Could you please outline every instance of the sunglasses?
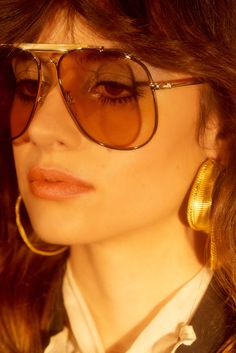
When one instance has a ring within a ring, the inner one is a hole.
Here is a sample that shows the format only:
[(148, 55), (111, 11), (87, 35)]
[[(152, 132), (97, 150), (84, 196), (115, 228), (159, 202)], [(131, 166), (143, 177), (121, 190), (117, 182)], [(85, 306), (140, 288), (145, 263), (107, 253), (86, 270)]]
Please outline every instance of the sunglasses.
[(98, 144), (112, 149), (125, 150), (136, 149), (148, 143), (156, 132), (158, 120), (157, 103), (154, 91), (204, 83), (202, 78), (190, 78), (174, 80), (166, 82), (154, 82), (146, 65), (133, 55), (114, 49), (106, 49), (102, 47), (83, 47), (73, 44), (66, 45), (38, 44), (28, 44), (10, 45), (0, 44), (0, 141), (14, 140), (25, 134), (34, 116), (38, 112), (45, 102), (49, 93), (55, 88), (59, 86), (64, 103), (77, 128), (88, 138)]

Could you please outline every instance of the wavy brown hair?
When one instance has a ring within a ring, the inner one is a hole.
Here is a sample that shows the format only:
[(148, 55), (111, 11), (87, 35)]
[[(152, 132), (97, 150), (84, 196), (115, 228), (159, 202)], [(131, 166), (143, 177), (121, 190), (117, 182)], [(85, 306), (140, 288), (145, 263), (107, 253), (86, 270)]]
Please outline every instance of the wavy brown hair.
[[(73, 33), (73, 21), (78, 15), (86, 21), (87, 25), (108, 39), (119, 42), (126, 50), (135, 54), (143, 60), (157, 67), (174, 71), (186, 72), (204, 78), (208, 85), (203, 96), (200, 132), (204, 130), (209, 112), (213, 110), (218, 113), (220, 125), (218, 138), (222, 146), (223, 166), (214, 195), (214, 207), (212, 217), (213, 230), (216, 242), (218, 265), (217, 277), (220, 285), (226, 293), (232, 304), (234, 311), (236, 304), (236, 167), (236, 22), (236, 0), (174, 0), (170, 1), (162, 0), (67, 0), (59, 2), (55, 0), (1, 0), (0, 23), (0, 42), (8, 43), (17, 42), (31, 42), (36, 40), (43, 28), (61, 10), (65, 10), (65, 21)], [(67, 254), (58, 255), (53, 258), (46, 258), (30, 253), (22, 243), (18, 236), (14, 218), (14, 205), (18, 192), (11, 146), (7, 143), (1, 143), (0, 148), (0, 301), (0, 351), (6, 353), (42, 353), (44, 343), (41, 336), (49, 331), (53, 319), (52, 310), (57, 300), (57, 294), (60, 290)], [(232, 331), (232, 339), (225, 343), (220, 352), (235, 353), (236, 338)]]

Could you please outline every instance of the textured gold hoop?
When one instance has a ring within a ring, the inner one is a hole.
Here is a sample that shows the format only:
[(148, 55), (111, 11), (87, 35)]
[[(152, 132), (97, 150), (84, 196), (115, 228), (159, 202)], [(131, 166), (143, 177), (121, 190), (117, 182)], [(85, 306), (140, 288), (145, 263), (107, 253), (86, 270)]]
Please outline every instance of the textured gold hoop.
[(47, 256), (52, 256), (57, 255), (67, 250), (67, 247), (62, 247), (61, 249), (53, 251), (46, 251), (35, 248), (30, 242), (27, 236), (23, 226), (21, 222), (20, 215), (20, 206), (22, 199), (21, 195), (19, 195), (16, 202), (15, 207), (16, 224), (20, 235), (26, 246), (33, 252), (40, 255)]
[(211, 217), (212, 195), (215, 183), (220, 173), (220, 169), (215, 161), (211, 160), (206, 160), (201, 166), (197, 174), (190, 193), (187, 210), (187, 216), (188, 222), (191, 228), (198, 231), (202, 231), (210, 235), (210, 266), (213, 271), (216, 267), (217, 257), (215, 239), (214, 235), (211, 229)]
[(212, 160), (206, 160), (201, 166), (197, 174), (190, 193), (187, 210), (187, 216), (188, 222), (191, 228), (198, 231), (203, 231), (209, 234), (211, 229), (211, 217), (212, 195), (213, 191), (216, 180), (219, 176), (220, 170), (216, 162)]

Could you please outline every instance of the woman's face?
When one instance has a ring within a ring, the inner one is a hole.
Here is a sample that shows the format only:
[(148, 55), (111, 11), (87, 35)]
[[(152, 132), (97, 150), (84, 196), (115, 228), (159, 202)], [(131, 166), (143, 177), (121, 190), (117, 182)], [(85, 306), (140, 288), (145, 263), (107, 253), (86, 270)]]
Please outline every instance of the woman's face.
[[(19, 188), (35, 231), (42, 239), (49, 242), (67, 244), (98, 242), (105, 239), (150, 229), (158, 231), (164, 227), (171, 232), (182, 225), (180, 209), (196, 172), (202, 161), (207, 158), (207, 152), (198, 143), (197, 133), (200, 99), (200, 84), (168, 90), (156, 91), (158, 106), (159, 125), (157, 132), (149, 143), (138, 150), (122, 151), (105, 148), (89, 140), (76, 127), (65, 106), (58, 87), (54, 87), (45, 99), (43, 105), (37, 111), (27, 131), (27, 139), (23, 141), (16, 141), (13, 145)], [(100, 38), (88, 29), (79, 20), (76, 24), (75, 42), (90, 45), (114, 47), (114, 43)], [(42, 34), (39, 42), (64, 43), (70, 42), (63, 27), (59, 24), (54, 26), (53, 35), (49, 29)], [(168, 72), (155, 68), (149, 68), (155, 81), (185, 78), (186, 74)], [(57, 178), (62, 175), (66, 181), (65, 185), (56, 183)]]

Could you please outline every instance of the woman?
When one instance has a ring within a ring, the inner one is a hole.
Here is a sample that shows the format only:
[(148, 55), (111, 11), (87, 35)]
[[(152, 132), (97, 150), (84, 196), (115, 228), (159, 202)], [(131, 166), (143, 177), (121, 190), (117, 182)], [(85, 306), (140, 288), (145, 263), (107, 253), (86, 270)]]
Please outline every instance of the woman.
[(1, 237), (0, 342), (1, 352), (67, 352), (113, 352), (196, 353), (235, 352), (236, 346), (234, 306), (236, 302), (235, 244), (236, 124), (235, 81), (235, 4), (234, 0), (189, 2), (143, 1), (54, 1), (18, 1), (1, 2), (1, 62), (0, 81), (1, 103)]

